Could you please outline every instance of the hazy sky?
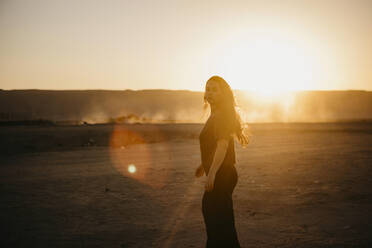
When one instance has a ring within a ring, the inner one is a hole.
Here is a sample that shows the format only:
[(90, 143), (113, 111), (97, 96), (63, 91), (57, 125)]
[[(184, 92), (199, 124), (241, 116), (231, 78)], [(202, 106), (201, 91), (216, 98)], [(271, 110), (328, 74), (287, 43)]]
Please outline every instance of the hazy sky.
[(285, 90), (308, 89), (332, 90), (357, 89), (372, 90), (372, 1), (342, 0), (329, 1), (323, 0), (294, 1), (274, 0), (243, 1), (225, 0), (202, 1), (198, 0), (171, 1), (153, 0), (149, 1), (137, 0), (128, 1), (90, 0), (83, 1), (75, 0), (0, 0), (0, 88), (7, 89), (176, 89), (203, 90), (205, 82), (211, 75), (219, 75), (225, 78), (234, 89), (263, 90)]

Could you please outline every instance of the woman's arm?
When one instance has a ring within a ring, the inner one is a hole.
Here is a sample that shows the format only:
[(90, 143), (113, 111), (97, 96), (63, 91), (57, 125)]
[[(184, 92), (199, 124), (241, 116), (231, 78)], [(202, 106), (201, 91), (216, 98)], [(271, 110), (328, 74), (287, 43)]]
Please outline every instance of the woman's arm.
[(217, 145), (213, 160), (208, 174), (208, 178), (205, 187), (206, 191), (210, 191), (213, 190), (215, 176), (223, 161), (225, 157), (227, 151), (228, 145), (228, 140), (224, 139), (221, 139), (217, 141)]

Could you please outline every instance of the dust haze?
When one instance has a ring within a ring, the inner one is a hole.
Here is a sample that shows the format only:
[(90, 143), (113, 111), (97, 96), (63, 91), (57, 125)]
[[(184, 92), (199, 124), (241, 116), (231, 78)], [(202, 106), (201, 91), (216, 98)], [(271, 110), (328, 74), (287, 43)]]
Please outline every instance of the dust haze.
[[(154, 123), (158, 122), (181, 123), (203, 123), (208, 116), (209, 109), (203, 110), (203, 92), (199, 92), (183, 90), (143, 90), (135, 91), (131, 90), (117, 91), (98, 90), (72, 91), (24, 90), (0, 90), (0, 121), (10, 121), (44, 119), (56, 122), (93, 123), (117, 122), (132, 123)], [(372, 118), (372, 92), (364, 91), (311, 91), (291, 92), (270, 96), (264, 96), (251, 92), (238, 90), (234, 92), (243, 120), (247, 122), (317, 122), (352, 121), (368, 120)]]

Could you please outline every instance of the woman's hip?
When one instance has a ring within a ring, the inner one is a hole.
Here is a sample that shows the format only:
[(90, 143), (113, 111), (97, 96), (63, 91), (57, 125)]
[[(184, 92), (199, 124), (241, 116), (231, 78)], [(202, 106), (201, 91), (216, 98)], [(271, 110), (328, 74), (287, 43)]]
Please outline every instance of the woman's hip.
[(234, 189), (237, 183), (238, 179), (238, 175), (236, 169), (234, 165), (230, 165), (229, 167), (221, 167), (219, 171), (216, 174), (214, 185), (214, 189), (218, 190), (222, 190), (226, 191), (226, 190), (231, 193)]

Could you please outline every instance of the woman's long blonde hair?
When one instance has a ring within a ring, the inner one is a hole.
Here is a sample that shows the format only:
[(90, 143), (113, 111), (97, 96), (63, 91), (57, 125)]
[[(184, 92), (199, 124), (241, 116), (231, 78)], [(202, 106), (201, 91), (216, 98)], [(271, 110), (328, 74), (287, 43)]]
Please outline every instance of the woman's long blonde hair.
[[(228, 83), (221, 77), (217, 76), (213, 76), (208, 79), (207, 83), (213, 80), (218, 84), (222, 94), (222, 98), (219, 102), (219, 109), (223, 114), (223, 115), (227, 117), (229, 116), (233, 118), (234, 122), (234, 133), (238, 141), (244, 149), (250, 141), (251, 134), (248, 125), (242, 121), (239, 107), (236, 103), (236, 101), (232, 90)], [(204, 93), (204, 108), (203, 106), (204, 112), (208, 108), (209, 104), (206, 98), (205, 91)]]

